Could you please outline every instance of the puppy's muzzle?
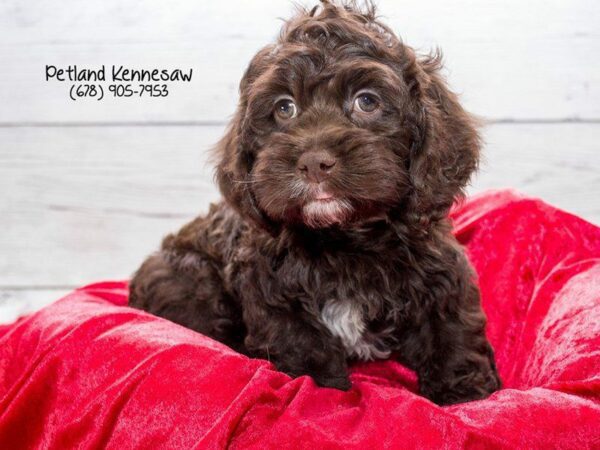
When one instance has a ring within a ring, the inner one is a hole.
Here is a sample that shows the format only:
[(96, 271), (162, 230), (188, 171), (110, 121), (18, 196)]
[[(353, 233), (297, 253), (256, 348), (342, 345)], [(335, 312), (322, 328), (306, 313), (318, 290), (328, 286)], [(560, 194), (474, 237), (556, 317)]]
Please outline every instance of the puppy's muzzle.
[(327, 179), (332, 172), (337, 162), (335, 157), (325, 150), (311, 150), (302, 154), (297, 163), (297, 170), (303, 178), (310, 182), (319, 183)]

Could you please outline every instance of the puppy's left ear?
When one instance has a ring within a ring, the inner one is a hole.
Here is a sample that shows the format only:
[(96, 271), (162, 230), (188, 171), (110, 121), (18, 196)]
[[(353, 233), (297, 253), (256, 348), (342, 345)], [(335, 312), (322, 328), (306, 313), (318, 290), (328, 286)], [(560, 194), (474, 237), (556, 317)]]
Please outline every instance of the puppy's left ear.
[(463, 109), (458, 100), (457, 95), (450, 91), (440, 73), (442, 56), (438, 53), (421, 59), (416, 57), (412, 49), (406, 48), (408, 60), (412, 62), (408, 71), (408, 84), (411, 90), (412, 113), (407, 117), (412, 133), (408, 170), (412, 186), (412, 191), (408, 198), (410, 211), (415, 212), (421, 222), (436, 221), (445, 218), (453, 202), (464, 194), (463, 189), (468, 183), (472, 174), (478, 167), (481, 141), (478, 132), (479, 123), (475, 118)]

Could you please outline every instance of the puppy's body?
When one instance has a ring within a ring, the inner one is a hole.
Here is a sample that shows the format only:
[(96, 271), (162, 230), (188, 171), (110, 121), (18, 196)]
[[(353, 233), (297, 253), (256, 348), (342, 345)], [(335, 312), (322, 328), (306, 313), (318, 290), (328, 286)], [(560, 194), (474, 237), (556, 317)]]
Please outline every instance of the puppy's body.
[[(209, 214), (188, 224), (178, 234), (165, 237), (162, 249), (145, 262), (132, 282), (130, 304), (166, 318), (219, 340), (246, 354), (270, 359), (280, 369), (294, 376), (309, 373), (320, 385), (348, 389), (347, 361), (388, 358), (393, 351), (406, 364), (419, 372), (422, 392), (437, 402), (446, 403), (482, 397), (497, 387), (492, 351), (483, 334), (485, 318), (480, 309), (478, 291), (472, 283), (470, 270), (462, 252), (448, 233), (446, 224), (418, 238), (409, 230), (396, 229), (384, 220), (367, 223), (358, 229), (290, 230), (275, 238), (267, 233), (258, 233), (225, 203), (212, 206)], [(459, 367), (464, 373), (458, 380), (455, 375)]]
[(292, 376), (310, 374), (320, 385), (347, 389), (347, 361), (386, 358), (393, 354), (419, 374), (421, 393), (439, 403), (451, 403), (484, 397), (499, 387), (492, 351), (484, 333), (485, 321), (469, 264), (450, 231), (446, 213), (477, 165), (478, 138), (472, 121), (438, 75), (437, 60), (417, 60), (412, 50), (399, 42), (373, 15), (326, 3), (321, 13), (306, 12), (289, 22), (277, 46), (266, 48), (255, 57), (242, 81), (240, 106), (230, 129), (219, 145), (218, 181), (226, 201), (212, 207), (207, 216), (196, 219), (178, 233), (165, 238), (161, 250), (146, 261), (132, 279), (130, 304), (207, 334), (248, 355), (267, 358)]

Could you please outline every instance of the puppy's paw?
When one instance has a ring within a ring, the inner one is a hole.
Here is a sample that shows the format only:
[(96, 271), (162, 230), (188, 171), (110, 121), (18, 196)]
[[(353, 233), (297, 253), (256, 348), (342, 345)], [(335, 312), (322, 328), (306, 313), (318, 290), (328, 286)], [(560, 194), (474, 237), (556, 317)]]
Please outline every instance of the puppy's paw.
[(501, 382), (496, 370), (490, 370), (485, 372), (472, 372), (463, 376), (448, 380), (444, 383), (423, 383), (421, 390), (422, 395), (423, 395), (439, 405), (448, 405), (483, 399), (487, 397), (494, 392), (501, 388)]
[(330, 376), (322, 376), (315, 375), (313, 378), (318, 386), (322, 387), (326, 387), (333, 388), (344, 391), (348, 391), (351, 387), (351, 382), (347, 376), (336, 376), (338, 377)]

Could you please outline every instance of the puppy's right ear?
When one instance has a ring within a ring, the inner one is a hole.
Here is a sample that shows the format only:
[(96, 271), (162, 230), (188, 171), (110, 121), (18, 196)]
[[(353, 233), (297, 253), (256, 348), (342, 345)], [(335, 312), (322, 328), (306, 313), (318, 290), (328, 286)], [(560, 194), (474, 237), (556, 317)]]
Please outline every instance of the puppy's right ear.
[(219, 160), (216, 169), (216, 179), (220, 190), (226, 202), (244, 216), (249, 218), (258, 225), (264, 226), (264, 218), (255, 201), (251, 187), (252, 181), (251, 172), (253, 161), (251, 154), (244, 147), (241, 137), (241, 125), (240, 112), (238, 111), (229, 126), (224, 137), (220, 140), (215, 149)]
[(215, 149), (215, 156), (217, 160), (216, 179), (220, 190), (227, 203), (239, 212), (243, 216), (249, 219), (257, 225), (268, 230), (273, 229), (273, 224), (259, 208), (254, 196), (252, 186), (252, 168), (254, 163), (253, 140), (245, 126), (249, 93), (253, 82), (262, 71), (265, 64), (265, 57), (272, 52), (273, 47), (266, 47), (253, 58), (240, 83), (240, 101), (236, 112), (226, 131), (225, 135), (218, 143)]

